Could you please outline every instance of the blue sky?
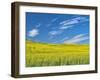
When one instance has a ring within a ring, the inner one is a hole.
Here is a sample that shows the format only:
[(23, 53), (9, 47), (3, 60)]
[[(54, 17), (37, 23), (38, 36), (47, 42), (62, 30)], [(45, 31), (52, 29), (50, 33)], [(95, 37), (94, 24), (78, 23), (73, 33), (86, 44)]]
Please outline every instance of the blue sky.
[(85, 15), (69, 14), (58, 14), (44, 13), (40, 13), (26, 12), (26, 39), (39, 42), (54, 43), (59, 43), (74, 44), (89, 44), (89, 17), (90, 19), (89, 15)]

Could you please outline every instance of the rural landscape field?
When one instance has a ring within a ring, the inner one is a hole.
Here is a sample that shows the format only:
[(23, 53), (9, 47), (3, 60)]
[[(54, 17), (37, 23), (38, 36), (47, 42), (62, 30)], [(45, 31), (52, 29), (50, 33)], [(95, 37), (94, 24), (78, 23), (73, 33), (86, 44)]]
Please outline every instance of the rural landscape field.
[(76, 65), (85, 64), (89, 64), (89, 45), (87, 44), (53, 44), (43, 43), (28, 41), (26, 41), (26, 67), (32, 67), (47, 66), (54, 66), (69, 65)]
[(90, 27), (90, 17), (89, 15), (75, 14), (56, 13), (42, 13), (26, 12), (26, 37), (25, 41), (26, 41), (25, 45), (26, 55), (26, 67), (36, 67), (53, 66), (57, 66), (80, 65), (84, 65), (89, 64), (90, 60), (90, 55), (91, 55), (89, 51), (90, 47), (90, 33), (89, 35)]

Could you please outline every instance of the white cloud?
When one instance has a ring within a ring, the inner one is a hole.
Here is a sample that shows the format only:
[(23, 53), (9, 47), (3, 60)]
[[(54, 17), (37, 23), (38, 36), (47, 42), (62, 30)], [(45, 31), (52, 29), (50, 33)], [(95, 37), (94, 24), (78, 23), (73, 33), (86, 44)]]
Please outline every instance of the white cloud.
[(63, 33), (62, 32), (61, 30), (55, 31), (57, 30), (53, 31), (50, 31), (49, 34), (53, 36)]
[(62, 29), (67, 29), (73, 27), (73, 25), (69, 26), (62, 26), (58, 29), (64, 30)]
[(34, 37), (39, 34), (39, 33), (38, 29), (32, 29), (32, 30), (28, 32), (28, 36), (30, 37)]
[(54, 24), (52, 23), (58, 20), (58, 18), (56, 18), (52, 19), (47, 25), (46, 23), (46, 27), (50, 27), (50, 26)]
[(68, 40), (64, 41), (64, 43), (69, 44), (77, 43), (88, 39), (90, 38), (86, 35), (88, 34), (80, 34), (78, 35), (77, 35), (72, 38)]
[(63, 24), (63, 26), (75, 24), (79, 23), (79, 21), (77, 20), (74, 20), (67, 22)]
[(58, 18), (55, 18), (50, 21), (53, 22), (54, 22), (58, 20)]
[(63, 30), (66, 29), (73, 27), (75, 26), (73, 25), (83, 22), (87, 21), (89, 20), (85, 17), (76, 17), (71, 19), (65, 20), (59, 23), (60, 25), (59, 29)]
[(80, 34), (73, 37), (75, 39), (85, 36), (87, 34)]
[(87, 21), (89, 20), (85, 17), (75, 17), (77, 18), (68, 19), (70, 20), (65, 20), (61, 22), (60, 21), (60, 25), (64, 25), (62, 26), (69, 25), (78, 24), (78, 23)]

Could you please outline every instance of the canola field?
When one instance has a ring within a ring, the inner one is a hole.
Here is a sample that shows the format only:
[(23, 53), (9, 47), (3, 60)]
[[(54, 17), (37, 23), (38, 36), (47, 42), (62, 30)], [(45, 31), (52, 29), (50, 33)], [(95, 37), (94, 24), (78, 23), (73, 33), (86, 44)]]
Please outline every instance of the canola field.
[(78, 65), (85, 64), (89, 64), (89, 45), (87, 44), (56, 44), (42, 43), (38, 42), (26, 41), (26, 67), (40, 67), (44, 66), (42, 67), (47, 66), (57, 66), (72, 65)]

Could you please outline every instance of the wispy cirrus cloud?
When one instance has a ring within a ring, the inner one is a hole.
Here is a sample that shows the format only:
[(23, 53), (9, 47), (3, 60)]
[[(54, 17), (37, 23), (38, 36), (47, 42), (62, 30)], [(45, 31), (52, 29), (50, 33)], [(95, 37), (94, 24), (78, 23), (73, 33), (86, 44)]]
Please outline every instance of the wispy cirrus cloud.
[(74, 27), (74, 25), (79, 23), (89, 21), (86, 17), (77, 17), (67, 20), (65, 20), (59, 23), (60, 24), (60, 28), (58, 29), (67, 29), (73, 27)]
[(49, 23), (48, 21), (48, 24), (46, 24), (46, 27), (48, 27), (52, 26), (54, 22), (58, 20), (58, 18), (56, 18), (52, 19)]
[(50, 21), (53, 22), (54, 22), (58, 20), (58, 18), (55, 18)]
[(64, 41), (65, 44), (69, 44), (78, 43), (85, 40), (89, 39), (89, 35), (88, 37), (87, 34), (79, 34), (70, 39)]
[[(51, 38), (55, 37), (55, 36), (63, 33), (64, 31), (65, 30), (70, 28), (75, 27), (76, 24), (87, 21), (89, 20), (85, 17), (83, 17), (79, 16), (81, 17), (77, 17), (70, 19), (68, 19), (58, 23), (59, 24), (58, 27), (54, 28), (56, 27), (52, 27), (53, 31), (52, 29), (49, 33), (50, 36), (51, 34)], [(59, 18), (56, 18), (51, 21), (55, 21)], [(53, 25), (53, 23), (47, 25), (49, 25), (49, 26)], [(76, 27), (77, 27), (77, 26), (76, 25)], [(55, 29), (56, 29), (56, 30), (55, 31)], [(76, 35), (76, 37), (77, 37), (77, 36)], [(83, 40), (83, 39), (82, 38), (82, 40)]]
[(56, 31), (51, 31), (48, 33), (52, 36), (54, 36), (62, 33), (62, 31), (60, 30), (54, 30)]
[(61, 26), (58, 28), (62, 30), (67, 29), (73, 27), (73, 25), (68, 25), (70, 26)]
[(39, 34), (39, 30), (37, 29), (33, 29), (29, 31), (28, 34), (29, 37), (34, 37)]
[(86, 34), (80, 34), (73, 37), (75, 39), (88, 35)]
[(77, 24), (81, 22), (87, 21), (89, 20), (85, 17), (77, 17), (67, 20), (65, 20), (59, 23), (64, 26), (66, 25), (70, 25)]

